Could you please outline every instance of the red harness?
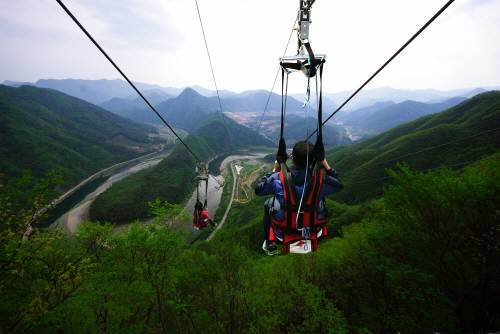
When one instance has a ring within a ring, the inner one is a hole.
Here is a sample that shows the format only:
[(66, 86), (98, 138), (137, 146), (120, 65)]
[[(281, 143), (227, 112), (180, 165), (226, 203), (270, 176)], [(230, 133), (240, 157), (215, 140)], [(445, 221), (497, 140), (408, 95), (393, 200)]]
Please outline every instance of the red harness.
[(193, 225), (195, 229), (202, 229), (207, 227), (208, 226), (208, 222), (209, 216), (208, 210), (204, 209), (199, 211), (195, 210), (195, 213), (193, 219)]
[(312, 241), (313, 250), (317, 250), (317, 244), (318, 234), (322, 232), (321, 236), (325, 236), (327, 232), (326, 227), (326, 219), (322, 218), (318, 218), (317, 210), (319, 201), (319, 197), (323, 183), (324, 173), (323, 169), (317, 169), (313, 174), (312, 185), (301, 206), (300, 213), (298, 212), (300, 199), (298, 201), (295, 195), (293, 178), (288, 168), (283, 163), (279, 176), (284, 191), (285, 213), (285, 218), (282, 220), (277, 220), (272, 216), (272, 223), (273, 227), (270, 232), (270, 240), (276, 240), (273, 229), (276, 229), (283, 233), (283, 253), (288, 253), (290, 244), (295, 241), (303, 239), (302, 228), (308, 228), (310, 233), (309, 239)]

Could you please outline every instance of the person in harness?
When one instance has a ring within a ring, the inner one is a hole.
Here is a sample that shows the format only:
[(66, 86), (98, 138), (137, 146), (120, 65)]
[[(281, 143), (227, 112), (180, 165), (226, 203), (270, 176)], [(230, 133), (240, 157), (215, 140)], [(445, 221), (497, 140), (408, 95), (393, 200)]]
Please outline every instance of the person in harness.
[[(208, 188), (209, 180), (208, 167), (206, 163), (200, 161), (196, 168), (197, 175), (196, 179), (197, 183), (196, 194), (196, 201), (194, 210), (193, 215), (193, 225), (194, 229), (199, 230), (206, 228), (209, 224), (215, 228), (217, 225), (210, 219), (208, 209)], [(199, 187), (204, 184), (204, 202), (201, 201)]]
[(197, 200), (193, 214), (193, 226), (197, 229), (199, 230), (208, 227), (208, 225), (210, 225), (215, 228), (217, 225), (210, 219), (209, 214), (207, 207), (203, 205), (202, 201)]
[[(286, 192), (280, 174), (280, 164), (276, 161), (273, 171), (264, 176), (257, 184), (255, 188), (256, 195), (261, 196), (273, 195), (275, 197), (267, 199), (264, 206), (263, 228), (264, 226), (264, 241), (262, 247), (265, 252), (269, 255), (277, 255), (277, 246), (275, 241), (270, 239), (273, 234), (279, 241), (281, 238), (279, 229), (272, 229), (272, 220), (283, 221), (286, 215), (285, 196), (291, 196), (284, 193)], [(293, 183), (293, 191), (296, 199), (305, 198), (310, 195), (313, 187), (313, 176), (310, 170), (313, 159), (314, 146), (310, 143), (306, 141), (300, 141), (295, 144), (292, 153), (293, 166), (290, 170)], [(323, 178), (320, 188), (317, 189), (318, 195), (316, 214), (318, 219), (324, 219), (326, 216), (325, 197), (341, 190), (344, 187), (335, 170), (333, 170), (325, 159), (320, 163), (325, 172), (321, 174)], [(320, 230), (317, 237), (321, 236)], [(308, 171), (306, 180), (306, 170)]]

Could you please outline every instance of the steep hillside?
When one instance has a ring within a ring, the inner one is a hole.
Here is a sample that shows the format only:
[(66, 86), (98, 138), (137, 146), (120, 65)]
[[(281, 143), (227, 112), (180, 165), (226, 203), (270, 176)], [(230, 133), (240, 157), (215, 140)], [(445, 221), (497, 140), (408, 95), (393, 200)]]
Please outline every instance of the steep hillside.
[(229, 118), (224, 116), (224, 121), (220, 114), (217, 114), (208, 116), (202, 123), (196, 134), (206, 140), (213, 150), (219, 153), (242, 149), (247, 149), (253, 146), (274, 146), (275, 144), (249, 128), (239, 124)]
[(347, 147), (334, 149), (329, 152), (328, 157), (339, 172), (346, 184), (346, 188), (337, 198), (350, 202), (358, 202), (379, 195), (382, 190), (382, 186), (388, 179), (386, 168), (392, 168), (403, 162), (418, 170), (422, 170), (441, 166), (460, 167), (477, 160), (486, 155), (494, 153), (500, 149), (500, 92), (489, 92), (477, 96), (464, 102), (457, 106), (441, 113), (424, 117), (412, 122), (400, 126), (366, 141)]
[(132, 158), (151, 150), (152, 144), (149, 134), (155, 131), (153, 128), (131, 122), (86, 102), (53, 90), (25, 86), (20, 88), (14, 88), (0, 85), (0, 171), (10, 177), (17, 177), (26, 169), (32, 170), (35, 176), (40, 176), (51, 170), (57, 169), (64, 171), (65, 185), (70, 185), (98, 170), (114, 163)]
[[(95, 201), (90, 208), (90, 215), (93, 220), (121, 223), (148, 217), (150, 213), (149, 202), (158, 198), (171, 203), (181, 203), (194, 190), (195, 160), (180, 143), (174, 150), (172, 154), (155, 167), (133, 175), (122, 181), (115, 184)], [(255, 132), (226, 118), (226, 124), (224, 124), (219, 114), (210, 116), (203, 122), (196, 135), (190, 135), (185, 141), (200, 158), (206, 161), (219, 154), (234, 151), (240, 149), (248, 149), (254, 146), (266, 146), (274, 144)]]

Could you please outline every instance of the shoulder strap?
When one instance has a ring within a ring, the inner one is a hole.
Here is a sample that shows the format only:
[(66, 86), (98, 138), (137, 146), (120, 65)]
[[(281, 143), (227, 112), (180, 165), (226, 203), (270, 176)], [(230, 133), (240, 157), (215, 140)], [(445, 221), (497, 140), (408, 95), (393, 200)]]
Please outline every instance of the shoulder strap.
[(322, 183), (323, 175), (323, 169), (319, 167), (316, 167), (313, 176), (313, 188), (310, 195), (312, 195), (308, 199), (308, 203), (313, 209), (310, 216), (310, 227), (313, 232), (315, 229), (317, 209), (318, 209), (318, 199), (321, 192)]
[(292, 210), (295, 203), (295, 198), (294, 193), (292, 188), (291, 190), (291, 182), (293, 182), (291, 174), (289, 169), (286, 163), (281, 163), (280, 179), (282, 183), (283, 187), (286, 215), (287, 227), (289, 230), (292, 226)]

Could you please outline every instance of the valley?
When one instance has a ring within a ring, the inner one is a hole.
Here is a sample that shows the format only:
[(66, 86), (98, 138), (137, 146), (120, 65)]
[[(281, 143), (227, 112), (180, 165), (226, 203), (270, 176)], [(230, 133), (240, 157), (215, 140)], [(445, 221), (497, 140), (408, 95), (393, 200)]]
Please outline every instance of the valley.
[[(35, 87), (0, 88), (0, 128), (10, 136), (0, 138), (0, 165), (7, 178), (0, 178), (0, 218), (7, 234), (0, 234), (2, 280), (2, 305), (9, 323), (16, 321), (18, 309), (31, 309), (35, 299), (51, 305), (44, 312), (22, 316), (21, 326), (91, 332), (99, 331), (104, 326), (135, 326), (152, 329), (159, 318), (147, 309), (163, 310), (177, 333), (188, 323), (193, 332), (222, 332), (232, 321), (224, 315), (232, 315), (235, 332), (280, 332), (280, 323), (273, 325), (257, 316), (270, 307), (278, 317), (285, 317), (306, 304), (304, 316), (321, 318), (321, 323), (307, 324), (294, 315), (288, 323), (291, 328), (313, 332), (395, 332), (410, 325), (417, 332), (460, 332), (459, 328), (495, 328), (496, 317), (475, 315), (476, 308), (487, 311), (495, 303), (498, 250), (498, 188), (500, 92), (488, 92), (469, 98), (427, 102), (377, 102), (364, 108), (350, 111), (325, 128), (326, 156), (345, 188), (326, 200), (328, 236), (321, 240), (318, 252), (306, 257), (293, 256), (263, 257), (262, 215), (265, 198), (254, 195), (254, 182), (267, 173), (275, 156), (279, 119), (277, 111), (269, 111), (258, 134), (256, 124), (261, 113), (256, 108), (267, 94), (257, 93), (225, 94), (232, 109), (219, 114), (213, 104), (213, 96), (204, 96), (194, 90), (183, 90), (159, 102), (192, 154), (164, 128), (135, 112), (139, 104), (125, 96), (104, 105), (119, 108), (112, 112), (59, 92)], [(198, 159), (209, 163), (208, 210), (219, 226), (193, 232), (191, 217), (196, 196), (195, 167)], [(286, 121), (286, 138), (289, 150), (316, 121), (292, 110)], [(23, 235), (34, 208), (47, 205), (56, 197), (59, 205), (45, 220), (53, 226), (47, 229), (42, 221), (24, 243), (14, 236)], [(53, 186), (49, 177), (53, 166), (63, 167), (63, 183)], [(33, 176), (25, 176), (19, 171), (34, 166)], [(271, 306), (279, 300), (287, 300), (280, 309)], [(473, 289), (479, 284), (485, 288), (480, 291)], [(155, 94), (159, 101), (167, 95)]]
[[(108, 189), (115, 183), (143, 170), (150, 168), (160, 163), (163, 159), (167, 157), (169, 153), (156, 153), (143, 158), (135, 159), (133, 161), (108, 168), (98, 173), (84, 183), (80, 184), (78, 189), (95, 178), (101, 178), (105, 177), (103, 182), (99, 184), (97, 188), (86, 194), (78, 193), (78, 197), (84, 196), (82, 200), (78, 202), (68, 211), (64, 213), (51, 224), (51, 227), (63, 227), (71, 234), (75, 234), (77, 230), (78, 225), (90, 219), (89, 209), (94, 200), (100, 195)], [(65, 198), (60, 202), (67, 201), (72, 201), (72, 198)], [(58, 211), (57, 204), (53, 210)], [(72, 191), (76, 192), (77, 188)]]
[(376, 334), (409, 333), (500, 334), (500, 1), (409, 1), (242, 1), (170, 1), (25, 0), (0, 2), (0, 268), (0, 334), (81, 333), (118, 334), (256, 334), (261, 333)]

